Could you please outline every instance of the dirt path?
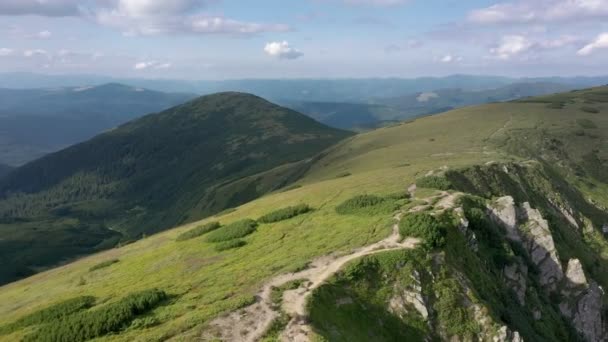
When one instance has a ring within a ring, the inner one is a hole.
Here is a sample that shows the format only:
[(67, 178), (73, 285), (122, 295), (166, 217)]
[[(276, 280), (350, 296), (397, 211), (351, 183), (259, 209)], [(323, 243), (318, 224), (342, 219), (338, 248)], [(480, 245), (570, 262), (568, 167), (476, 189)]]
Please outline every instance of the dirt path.
[[(398, 223), (395, 222), (391, 236), (376, 243), (358, 249), (347, 255), (338, 257), (328, 256), (321, 257), (312, 262), (310, 268), (296, 273), (279, 275), (266, 283), (258, 294), (256, 303), (250, 306), (216, 319), (209, 324), (209, 329), (202, 336), (202, 340), (243, 341), (258, 341), (265, 333), (279, 314), (272, 306), (271, 298), (272, 288), (280, 286), (294, 280), (307, 280), (300, 288), (284, 292), (282, 310), (293, 317), (282, 335), (282, 340), (291, 341), (308, 341), (311, 329), (306, 320), (306, 304), (308, 296), (343, 267), (348, 262), (364, 256), (391, 250), (414, 248), (419, 243), (418, 239), (409, 238), (401, 241), (398, 228)], [(400, 220), (400, 215), (395, 218)]]

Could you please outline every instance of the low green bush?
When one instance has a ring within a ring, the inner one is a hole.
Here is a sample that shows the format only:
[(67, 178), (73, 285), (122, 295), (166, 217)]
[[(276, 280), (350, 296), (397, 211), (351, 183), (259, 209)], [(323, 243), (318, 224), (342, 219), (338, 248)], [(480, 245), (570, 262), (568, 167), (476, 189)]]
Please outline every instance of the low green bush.
[(61, 318), (42, 326), (35, 332), (26, 336), (24, 341), (48, 342), (63, 341), (77, 342), (90, 340), (99, 337), (128, 328), (132, 321), (138, 316), (154, 308), (167, 297), (166, 292), (156, 289), (151, 289), (128, 295), (117, 302), (108, 304), (96, 310), (90, 310), (79, 312), (69, 316)]
[(256, 231), (257, 226), (257, 222), (251, 219), (246, 219), (234, 222), (230, 224), (213, 231), (207, 235), (207, 242), (220, 242), (227, 241), (244, 237)]
[(443, 176), (439, 176), (431, 175), (432, 176), (427, 176), (420, 178), (416, 180), (416, 186), (420, 188), (426, 188), (442, 190), (448, 190), (452, 188), (452, 184), (447, 178)]
[(587, 119), (586, 119), (577, 119), (576, 121), (579, 126), (585, 129), (594, 129), (599, 127), (591, 120)]
[(7, 334), (25, 327), (55, 321), (63, 318), (82, 310), (88, 309), (93, 306), (95, 302), (95, 298), (91, 296), (82, 296), (63, 301), (27, 315), (10, 324), (0, 327), (0, 334)]
[(258, 222), (265, 223), (272, 223), (281, 221), (289, 219), (312, 211), (312, 208), (305, 204), (299, 204), (299, 205), (287, 207), (285, 208), (279, 209), (264, 215), (258, 219)]
[(565, 103), (563, 102), (552, 102), (546, 105), (546, 107), (550, 109), (563, 109), (565, 107)]
[(194, 228), (179, 235), (176, 239), (176, 241), (183, 241), (195, 238), (220, 228), (220, 222), (210, 222), (200, 226)]
[(218, 251), (223, 251), (231, 249), (239, 248), (246, 245), (246, 242), (242, 240), (231, 240), (227, 241), (221, 242), (215, 245), (215, 250)]
[(596, 114), (600, 112), (597, 108), (593, 107), (586, 106), (581, 108), (581, 111), (589, 113)]
[(399, 223), (399, 230), (402, 237), (413, 237), (422, 239), (427, 247), (434, 248), (442, 247), (445, 243), (446, 231), (441, 221), (437, 218), (426, 212), (417, 212), (406, 215)]
[(114, 264), (119, 262), (119, 259), (111, 259), (97, 264), (89, 268), (89, 272), (91, 272), (104, 268), (108, 267)]
[(398, 205), (392, 200), (374, 195), (357, 195), (339, 204), (335, 209), (338, 214), (347, 215), (359, 214), (372, 215), (389, 213), (397, 209)]

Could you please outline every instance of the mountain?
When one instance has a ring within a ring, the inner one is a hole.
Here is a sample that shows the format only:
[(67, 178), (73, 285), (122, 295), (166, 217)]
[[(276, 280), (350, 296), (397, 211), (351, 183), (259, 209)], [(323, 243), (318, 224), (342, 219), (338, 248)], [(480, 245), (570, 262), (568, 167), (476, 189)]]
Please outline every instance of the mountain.
[(608, 287), (608, 180), (607, 176), (608, 86), (458, 109), (359, 134), (331, 146), (313, 158), (305, 159), (307, 165), (294, 183), (228, 211), (154, 235), (125, 246), (96, 254), (0, 288), (0, 340), (85, 340), (94, 338), (120, 340), (249, 340), (410, 341), (470, 341), (605, 341), (608, 326), (605, 315), (608, 302), (603, 290)]
[(301, 114), (275, 105), (255, 96), (241, 93), (222, 93), (202, 97), (157, 114), (152, 114), (128, 123), (85, 142), (49, 155), (20, 167), (0, 181), (0, 259), (11, 261), (2, 270), (1, 278), (4, 282), (75, 256), (114, 246), (119, 241), (123, 243), (170, 227), (180, 223), (192, 221), (240, 204), (289, 183), (291, 179), (307, 168), (307, 160), (326, 148), (351, 134), (327, 127)]
[(309, 116), (320, 122), (332, 127), (355, 131), (364, 131), (390, 124), (404, 119), (403, 112), (392, 107), (384, 105), (353, 103), (319, 102), (310, 102), (282, 101), (281, 104), (287, 107), (300, 112)]
[(364, 103), (377, 98), (387, 98), (422, 92), (430, 92), (439, 89), (462, 89), (466, 91), (493, 89), (515, 83), (554, 83), (566, 85), (572, 89), (583, 88), (608, 84), (608, 76), (590, 77), (515, 78), (496, 76), (472, 75), (453, 75), (442, 77), (394, 78), (338, 79), (245, 79), (223, 80), (191, 80), (116, 78), (96, 75), (48, 75), (29, 73), (0, 73), (0, 87), (25, 89), (36, 88), (78, 87), (84, 84), (97, 85), (108, 83), (118, 83), (165, 92), (180, 92), (206, 94), (227, 91), (238, 91), (252, 93), (276, 102), (286, 101), (317, 102)]
[(0, 89), (0, 161), (12, 165), (20, 165), (43, 155), (88, 139), (106, 130), (148, 113), (157, 112), (187, 101), (195, 96), (191, 94), (166, 93), (116, 84), (105, 84), (100, 86), (40, 89)]
[(497, 102), (507, 101), (523, 97), (544, 95), (572, 90), (572, 86), (556, 83), (538, 83), (519, 83), (511, 84), (493, 89), (477, 90), (473, 91), (462, 89), (452, 88), (450, 89), (446, 88), (432, 91), (422, 92), (391, 98), (387, 98), (374, 100), (376, 103), (394, 108), (403, 113), (401, 119), (422, 115), (432, 114), (457, 108), (479, 104)]
[(421, 92), (390, 98), (381, 98), (369, 100), (373, 103), (354, 103), (281, 101), (280, 103), (290, 108), (303, 113), (331, 127), (356, 131), (364, 131), (392, 124), (419, 116), (443, 112), (451, 109), (478, 104), (507, 101), (523, 97), (536, 96), (571, 90), (573, 87), (556, 83), (516, 83), (493, 89), (477, 90), (472, 91), (459, 88), (451, 89), (442, 89), (431, 91)]
[(1, 164), (0, 165), (0, 177), (2, 177), (6, 175), (11, 171), (12, 171), (13, 167), (7, 165)]

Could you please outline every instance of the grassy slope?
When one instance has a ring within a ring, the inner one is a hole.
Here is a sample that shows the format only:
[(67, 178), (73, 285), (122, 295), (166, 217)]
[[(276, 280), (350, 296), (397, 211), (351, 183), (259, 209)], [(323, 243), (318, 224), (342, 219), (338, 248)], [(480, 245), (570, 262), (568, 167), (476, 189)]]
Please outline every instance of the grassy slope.
[(290, 181), (307, 166), (298, 161), (315, 156), (323, 149), (352, 134), (325, 126), (303, 115), (270, 103), (256, 96), (239, 93), (224, 93), (202, 97), (158, 114), (152, 114), (131, 122), (95, 138), (25, 165), (0, 181), (0, 257), (12, 266), (0, 270), (0, 283), (22, 277), (36, 268), (52, 265), (74, 256), (87, 254), (111, 247), (119, 240), (128, 241), (207, 216), (254, 199)]
[[(303, 179), (298, 182), (302, 187), (291, 191), (274, 193), (246, 205), (220, 219), (224, 224), (247, 217), (254, 218), (280, 207), (306, 202), (319, 210), (290, 220), (259, 227), (257, 232), (244, 239), (249, 243), (240, 249), (223, 252), (215, 252), (212, 246), (201, 239), (194, 239), (177, 244), (173, 239), (192, 225), (155, 235), (131, 245), (92, 256), (73, 263), (0, 288), (0, 324), (9, 322), (39, 307), (80, 294), (91, 294), (103, 299), (111, 300), (131, 291), (153, 287), (157, 287), (181, 296), (169, 305), (156, 309), (155, 314), (163, 324), (142, 331), (129, 331), (116, 336), (107, 336), (107, 340), (153, 340), (176, 335), (186, 339), (197, 335), (201, 323), (223, 311), (233, 309), (256, 292), (263, 281), (271, 275), (294, 269), (314, 257), (333, 251), (343, 251), (378, 240), (389, 233), (387, 217), (338, 216), (334, 210), (335, 205), (354, 194), (367, 193), (387, 193), (405, 189), (418, 176), (446, 165), (453, 167), (518, 158), (498, 151), (495, 146), (513, 147), (508, 138), (514, 134), (544, 129), (560, 134), (577, 128), (576, 118), (592, 119), (601, 128), (608, 127), (607, 104), (594, 104), (602, 113), (596, 114), (582, 112), (578, 103), (566, 105), (565, 109), (551, 109), (544, 103), (503, 103), (467, 108), (356, 136), (330, 149), (325, 157), (315, 163)], [(569, 141), (568, 151), (576, 151), (591, 143), (605, 145), (604, 130), (595, 129), (596, 138)], [(586, 188), (586, 193), (605, 207), (608, 203), (605, 186), (598, 183), (595, 188)], [(120, 262), (95, 273), (88, 273), (89, 267), (111, 258), (120, 258)], [(21, 332), (11, 336), (0, 336), (0, 339), (11, 340), (19, 336)], [(346, 172), (351, 173), (349, 177), (335, 177)]]

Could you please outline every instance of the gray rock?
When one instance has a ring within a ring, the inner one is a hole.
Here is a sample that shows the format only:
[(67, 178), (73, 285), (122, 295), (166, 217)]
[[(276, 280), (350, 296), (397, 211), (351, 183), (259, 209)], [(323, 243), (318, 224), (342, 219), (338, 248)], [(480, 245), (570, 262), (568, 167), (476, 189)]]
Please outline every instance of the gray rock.
[(564, 302), (560, 304), (560, 310), (565, 317), (569, 318), (574, 326), (588, 341), (597, 342), (608, 340), (608, 336), (606, 330), (606, 324), (602, 317), (602, 299), (604, 292), (602, 288), (596, 283), (592, 281), (582, 295), (575, 298), (566, 298)]
[(422, 290), (419, 273), (414, 270), (411, 276), (412, 280), (412, 284), (408, 285), (406, 289), (401, 289), (397, 286), (395, 286), (395, 293), (389, 302), (389, 311), (401, 317), (408, 312), (408, 307), (409, 305), (413, 306), (416, 310), (425, 320), (428, 318), (429, 314), (425, 300), (422, 294)]
[(520, 305), (524, 306), (527, 286), (527, 282), (528, 270), (527, 266), (520, 261), (515, 263), (504, 268), (503, 273), (505, 277), (506, 282), (511, 289), (516, 293)]
[(509, 196), (505, 196), (500, 198), (496, 200), (493, 206), (489, 208), (491, 213), (492, 218), (498, 223), (502, 225), (507, 231), (507, 238), (513, 241), (521, 241), (517, 228), (517, 214), (515, 204), (513, 197)]
[(521, 342), (525, 341), (523, 339), (517, 331), (513, 332), (509, 330), (507, 326), (502, 326), (492, 340), (494, 342)]

